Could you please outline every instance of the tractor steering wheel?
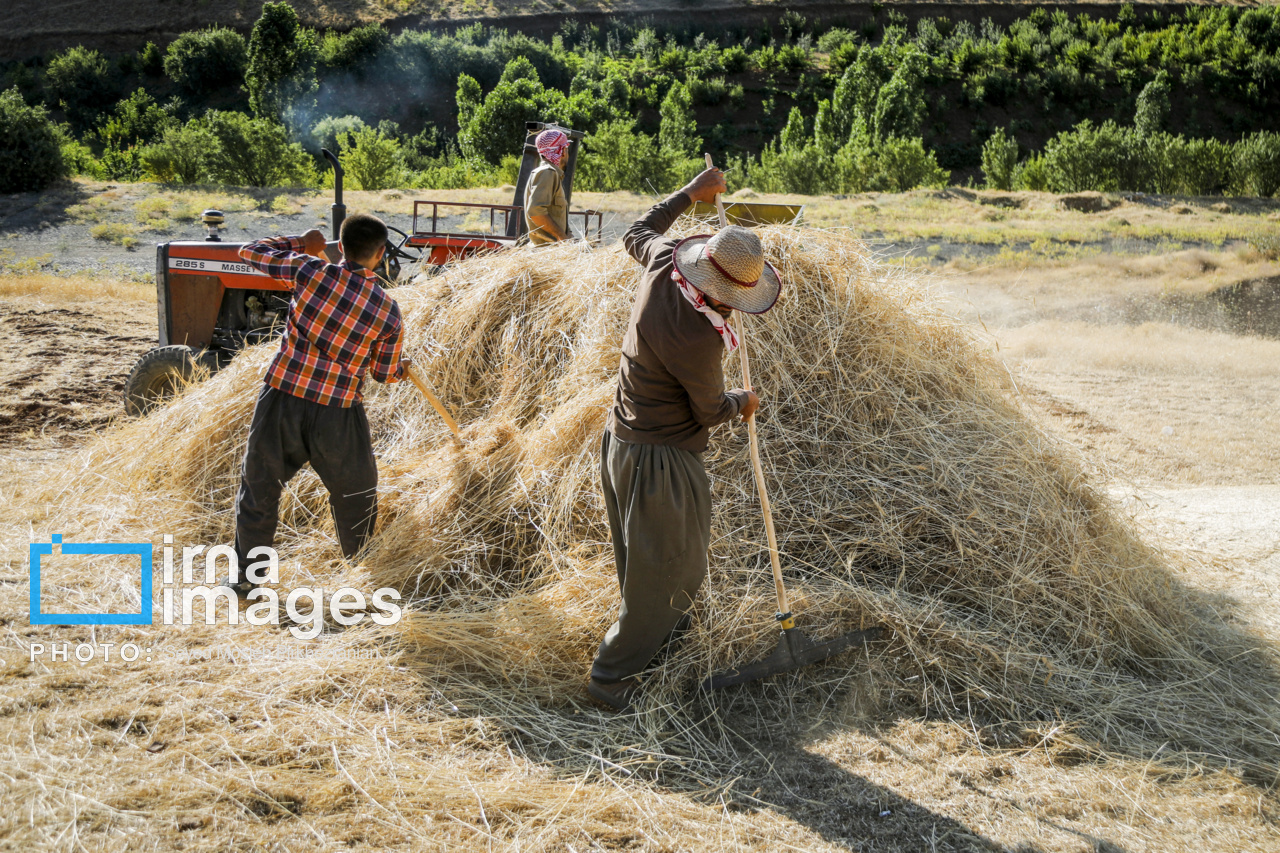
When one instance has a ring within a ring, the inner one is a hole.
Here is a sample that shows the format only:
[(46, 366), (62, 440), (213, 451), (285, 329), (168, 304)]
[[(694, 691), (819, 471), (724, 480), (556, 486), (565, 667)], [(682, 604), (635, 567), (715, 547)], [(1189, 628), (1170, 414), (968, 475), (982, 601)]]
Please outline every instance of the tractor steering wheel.
[[(389, 283), (398, 283), (402, 273), (402, 259), (412, 265), (418, 263), (423, 259), (421, 250), (406, 246), (410, 235), (395, 226), (387, 225), (388, 232), (395, 232), (388, 239), (383, 261), (378, 270)], [(395, 240), (395, 235), (399, 235), (399, 240)]]

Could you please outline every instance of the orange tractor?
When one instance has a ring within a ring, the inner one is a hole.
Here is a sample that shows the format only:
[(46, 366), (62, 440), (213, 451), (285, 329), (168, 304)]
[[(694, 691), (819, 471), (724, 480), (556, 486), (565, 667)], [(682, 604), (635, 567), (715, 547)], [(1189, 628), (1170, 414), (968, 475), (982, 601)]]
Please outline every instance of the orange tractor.
[[(143, 414), (182, 386), (226, 365), (243, 347), (276, 338), (283, 328), (293, 290), (291, 284), (273, 279), (239, 259), (241, 244), (223, 242), (218, 232), (225, 219), (219, 210), (205, 210), (201, 221), (209, 228), (205, 241), (175, 241), (157, 245), (158, 345), (138, 359), (124, 385), (124, 404), (129, 415)], [(530, 174), (539, 162), (533, 139), (547, 124), (529, 121), (512, 205), (482, 205), (428, 200), (414, 202), (412, 234), (389, 226), (392, 235), (378, 273), (389, 286), (410, 278), (414, 267), (436, 267), (483, 252), (505, 250), (520, 243), (527, 235), (522, 198)], [(599, 211), (570, 211), (570, 229), (580, 239), (598, 243), (604, 223)], [(332, 234), (336, 238), (347, 211), (343, 201), (343, 168), (331, 151), (321, 151), (334, 168), (334, 201), (331, 207)], [(571, 200), (572, 180), (583, 133), (569, 130), (571, 144), (565, 160), (563, 188)], [(335, 263), (340, 259), (336, 240), (327, 244), (326, 256)], [(578, 216), (582, 218), (581, 228), (573, 227)]]

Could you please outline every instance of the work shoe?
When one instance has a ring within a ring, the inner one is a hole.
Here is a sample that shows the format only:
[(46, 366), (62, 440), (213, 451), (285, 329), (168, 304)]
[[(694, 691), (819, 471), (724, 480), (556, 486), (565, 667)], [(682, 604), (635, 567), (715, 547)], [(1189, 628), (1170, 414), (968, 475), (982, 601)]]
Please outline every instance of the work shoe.
[(238, 598), (242, 600), (246, 599), (251, 592), (260, 585), (246, 579), (242, 579), (239, 583), (231, 583), (229, 580), (221, 584), (220, 587), (229, 589), (236, 594)]
[(609, 683), (590, 678), (588, 684), (588, 692), (592, 697), (619, 712), (627, 711), (631, 706), (635, 697), (639, 690), (639, 682), (634, 678), (628, 678), (619, 682)]

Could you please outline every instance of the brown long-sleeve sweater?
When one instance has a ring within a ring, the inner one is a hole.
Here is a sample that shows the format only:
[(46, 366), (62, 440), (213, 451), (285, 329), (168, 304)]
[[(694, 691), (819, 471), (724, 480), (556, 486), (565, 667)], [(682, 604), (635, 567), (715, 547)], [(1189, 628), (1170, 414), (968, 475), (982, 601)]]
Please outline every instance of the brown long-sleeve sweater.
[(623, 341), (617, 390), (607, 425), (612, 434), (625, 442), (668, 445), (699, 453), (707, 448), (710, 428), (736, 417), (747, 400), (746, 392), (725, 393), (722, 364), (724, 345), (711, 323), (684, 298), (671, 278), (673, 249), (677, 242), (662, 235), (690, 205), (690, 199), (680, 191), (656, 205), (630, 227), (622, 240), (629, 253), (646, 268), (638, 285), (630, 321)]

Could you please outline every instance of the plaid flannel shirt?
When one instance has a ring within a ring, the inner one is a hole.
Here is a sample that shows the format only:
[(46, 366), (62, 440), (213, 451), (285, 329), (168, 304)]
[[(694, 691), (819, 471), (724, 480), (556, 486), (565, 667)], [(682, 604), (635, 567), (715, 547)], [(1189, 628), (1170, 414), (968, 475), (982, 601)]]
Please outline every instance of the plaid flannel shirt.
[(264, 380), (271, 387), (320, 404), (348, 407), (362, 400), (360, 389), (367, 369), (378, 382), (395, 382), (403, 379), (400, 366), (402, 321), (397, 304), (386, 294), (373, 273), (346, 261), (336, 264), (305, 254), (303, 237), (276, 237), (248, 244), (239, 251), (241, 259), (274, 278), (293, 283), (294, 290), (279, 351), (272, 361)]

